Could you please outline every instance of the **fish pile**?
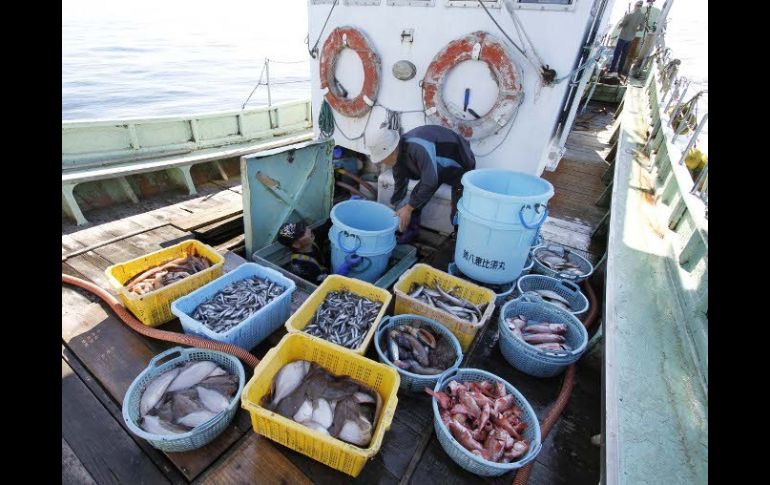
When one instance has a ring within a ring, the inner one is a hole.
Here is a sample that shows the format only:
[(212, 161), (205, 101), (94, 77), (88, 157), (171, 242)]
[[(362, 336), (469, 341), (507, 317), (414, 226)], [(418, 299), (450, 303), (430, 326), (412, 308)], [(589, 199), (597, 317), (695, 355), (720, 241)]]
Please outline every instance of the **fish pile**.
[(230, 284), (197, 307), (191, 316), (205, 325), (212, 330), (219, 333), (228, 331), (265, 306), (284, 292), (286, 288), (274, 282), (256, 277), (250, 277)]
[(316, 312), (312, 322), (303, 329), (304, 332), (350, 349), (355, 349), (360, 346), (380, 311), (383, 303), (370, 300), (347, 291), (333, 291), (328, 293), (324, 300)]
[(424, 375), (434, 375), (442, 373), (453, 364), (457, 356), (450, 340), (434, 332), (428, 327), (421, 327), (419, 321), (414, 321), (409, 324), (396, 326), (383, 335), (382, 347), (387, 349), (387, 354), (393, 364), (404, 370)]
[(437, 280), (432, 286), (414, 283), (410, 289), (409, 296), (436, 308), (445, 311), (458, 318), (469, 321), (472, 323), (478, 323), (482, 317), (484, 304), (481, 308), (468, 301), (453, 295), (454, 289), (447, 291), (443, 289)]
[(140, 426), (147, 432), (160, 435), (172, 435), (185, 433), (207, 422), (227, 409), (238, 388), (238, 378), (211, 361), (191, 361), (167, 371), (154, 379), (146, 386), (140, 401)]
[(123, 286), (130, 292), (139, 295), (143, 295), (181, 280), (198, 272), (208, 268), (212, 265), (209, 260), (202, 256), (196, 255), (194, 248), (189, 256), (177, 258), (173, 260), (146, 270), (127, 281)]
[(538, 289), (540, 290), (534, 290), (528, 291), (523, 293), (522, 296), (527, 296), (531, 295), (540, 297), (546, 302), (570, 312), (572, 311), (570, 304), (570, 302), (554, 291), (550, 290)]
[(561, 246), (552, 245), (544, 248), (538, 249), (534, 256), (538, 261), (549, 268), (562, 274), (579, 277), (585, 274), (578, 265), (569, 260), (568, 256), (571, 251)]
[(381, 398), (377, 393), (347, 376), (334, 376), (314, 362), (299, 360), (283, 366), (273, 380), (270, 393), (262, 399), (263, 407), (316, 431), (361, 447), (367, 447), (372, 439), (374, 426), (381, 408)]
[(572, 349), (570, 345), (566, 343), (565, 335), (567, 331), (567, 324), (559, 323), (538, 322), (529, 320), (524, 314), (511, 317), (506, 317), (505, 322), (516, 337), (531, 345), (535, 348), (542, 351), (571, 351)]
[(426, 387), (425, 391), (437, 400), (441, 420), (456, 440), (470, 452), (486, 460), (498, 463), (507, 463), (517, 460), (526, 454), (529, 449), (529, 441), (522, 435), (528, 424), (521, 419), (523, 412), (516, 404), (515, 397), (508, 393), (503, 383), (487, 381), (463, 383), (453, 380), (448, 383), (447, 392), (440, 391), (436, 392)]

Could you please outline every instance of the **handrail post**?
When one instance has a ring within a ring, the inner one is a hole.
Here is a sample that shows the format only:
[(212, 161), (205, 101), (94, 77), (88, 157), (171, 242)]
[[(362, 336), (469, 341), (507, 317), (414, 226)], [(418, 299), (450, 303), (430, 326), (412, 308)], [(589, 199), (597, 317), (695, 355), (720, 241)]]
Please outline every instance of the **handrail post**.
[(683, 152), (681, 157), (679, 161), (679, 165), (682, 165), (690, 149), (695, 142), (697, 138), (704, 126), (708, 118), (708, 113), (706, 113), (701, 120), (691, 138), (688, 143), (687, 147)]

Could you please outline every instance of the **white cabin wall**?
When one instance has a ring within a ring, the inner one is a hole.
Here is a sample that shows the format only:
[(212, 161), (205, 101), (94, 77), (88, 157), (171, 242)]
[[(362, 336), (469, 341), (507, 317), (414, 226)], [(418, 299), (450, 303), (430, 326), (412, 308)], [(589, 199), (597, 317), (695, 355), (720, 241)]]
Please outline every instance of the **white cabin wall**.
[[(422, 94), (419, 84), (434, 56), (449, 42), (477, 30), (487, 31), (506, 44), (522, 75), (524, 99), (515, 118), (509, 135), (496, 151), (484, 157), (505, 135), (508, 125), (495, 135), (472, 143), (479, 168), (499, 167), (540, 175), (544, 168), (551, 139), (568, 86), (568, 81), (549, 87), (539, 86), (540, 77), (534, 66), (509, 44), (481, 7), (446, 7), (446, 0), (436, 0), (433, 7), (388, 6), (386, 0), (375, 6), (348, 6), (341, 0), (335, 8), (319, 42), (319, 53), (329, 33), (338, 26), (350, 25), (359, 28), (368, 36), (382, 60), (381, 81), (377, 102), (395, 111), (422, 110)], [(594, 0), (576, 0), (573, 10), (567, 11), (518, 9), (517, 13), (542, 60), (557, 72), (559, 78), (573, 70)], [(308, 0), (309, 36), (311, 47), (317, 37), (331, 7), (331, 3), (314, 5)], [(312, 102), (316, 119), (323, 99), (319, 82), (319, 59), (311, 60)], [(393, 76), (391, 70), (394, 63), (400, 59), (410, 60), (417, 68), (417, 75), (409, 81), (400, 81)], [(350, 137), (362, 133), (366, 118), (350, 119), (334, 113), (338, 126)], [(488, 8), (509, 35), (522, 45), (509, 14), (501, 4), (501, 8)], [(368, 153), (363, 139), (348, 141), (337, 130), (334, 135), (337, 144), (362, 153)], [(425, 123), (422, 113), (410, 113), (401, 116), (404, 132)], [(366, 131), (371, 134), (386, 117), (383, 109), (375, 107)], [(414, 28), (414, 44), (401, 43), (401, 31)]]

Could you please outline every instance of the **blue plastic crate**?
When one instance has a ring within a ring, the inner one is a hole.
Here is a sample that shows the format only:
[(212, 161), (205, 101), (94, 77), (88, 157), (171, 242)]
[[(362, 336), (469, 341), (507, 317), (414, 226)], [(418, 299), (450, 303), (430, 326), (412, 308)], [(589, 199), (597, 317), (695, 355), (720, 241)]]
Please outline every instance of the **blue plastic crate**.
[[(151, 360), (147, 368), (138, 375), (129, 387), (123, 400), (122, 413), (124, 421), (131, 432), (147, 441), (155, 448), (168, 452), (181, 452), (200, 448), (215, 439), (229, 425), (239, 406), (241, 393), (245, 383), (245, 373), (242, 365), (237, 358), (225, 353), (199, 348), (189, 348), (175, 347), (160, 353)], [(147, 432), (138, 425), (141, 397), (148, 384), (158, 376), (179, 365), (191, 361), (206, 361), (213, 361), (228, 372), (238, 377), (238, 389), (226, 409), (207, 422), (185, 433), (171, 436), (159, 435)], [(162, 359), (172, 356), (171, 359), (161, 363)]]
[[(255, 263), (244, 263), (237, 268), (193, 292), (173, 302), (170, 310), (179, 318), (185, 333), (235, 345), (250, 350), (285, 323), (290, 315), (291, 298), (296, 286), (294, 282), (275, 270), (261, 266)], [(230, 284), (251, 277), (256, 277), (269, 280), (282, 286), (287, 289), (279, 296), (235, 326), (224, 332), (215, 332), (191, 316), (197, 307)]]
[(509, 393), (514, 395), (516, 404), (523, 412), (521, 419), (528, 424), (522, 435), (529, 441), (529, 449), (526, 454), (516, 461), (509, 463), (498, 463), (486, 460), (470, 452), (457, 441), (441, 420), (437, 400), (432, 397), (432, 404), (434, 415), (434, 428), (439, 441), (442, 447), (452, 460), (464, 469), (479, 476), (499, 476), (522, 467), (534, 460), (542, 448), (542, 442), (540, 426), (537, 416), (532, 407), (520, 392), (508, 382), (493, 374), (479, 369), (465, 368), (459, 368), (443, 376), (435, 386), (434, 391), (443, 391), (453, 379), (462, 382), (474, 381), (478, 382), (486, 380), (503, 383)]

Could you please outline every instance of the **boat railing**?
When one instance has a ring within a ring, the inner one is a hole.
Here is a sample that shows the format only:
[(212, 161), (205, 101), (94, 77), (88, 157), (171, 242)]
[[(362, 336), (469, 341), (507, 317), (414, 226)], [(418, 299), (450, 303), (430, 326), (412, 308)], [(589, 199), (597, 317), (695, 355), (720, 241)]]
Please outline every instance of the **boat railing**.
[(154, 157), (174, 156), (199, 150), (255, 143), (312, 129), (311, 103), (309, 99), (293, 101), (254, 108), (193, 115), (66, 122), (62, 123), (62, 170), (86, 168), (90, 166), (133, 162)]
[[(683, 103), (690, 81), (676, 74), (671, 62), (660, 56), (657, 61), (657, 69), (651, 69), (645, 85), (644, 94), (649, 105), (650, 136), (644, 150), (650, 159), (649, 169), (655, 182), (656, 205), (668, 229), (665, 236), (671, 240), (671, 261), (673, 279), (682, 297), (687, 331), (693, 344), (694, 356), (700, 367), (702, 381), (707, 388), (708, 352), (707, 348), (708, 334), (707, 312), (708, 308), (708, 223), (707, 214), (708, 192), (708, 164), (701, 168), (695, 179), (685, 163), (688, 154), (703, 132), (708, 120), (708, 113), (703, 114), (695, 129), (680, 117), (677, 123), (676, 116)], [(690, 137), (685, 149), (674, 143), (677, 137), (684, 136), (687, 131)]]

